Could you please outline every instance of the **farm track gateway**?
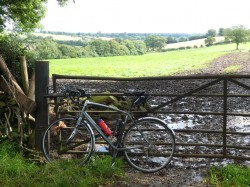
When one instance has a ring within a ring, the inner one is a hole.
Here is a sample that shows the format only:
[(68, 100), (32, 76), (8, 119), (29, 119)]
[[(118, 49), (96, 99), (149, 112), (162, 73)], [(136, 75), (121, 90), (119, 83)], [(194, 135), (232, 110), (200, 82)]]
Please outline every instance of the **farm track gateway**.
[[(132, 170), (128, 170), (129, 180), (122, 184), (124, 186), (132, 186), (136, 183), (139, 186), (192, 186), (193, 183), (200, 183), (200, 177), (208, 166), (215, 164), (218, 165), (235, 161), (231, 161), (219, 159), (208, 159), (192, 158), (180, 159), (176, 158), (172, 163), (173, 167), (159, 173), (152, 175), (140, 174)], [(195, 80), (191, 82), (187, 80), (182, 80), (178, 81), (167, 81), (164, 83), (156, 81), (149, 81), (145, 83), (136, 82), (131, 85), (131, 83), (124, 82), (120, 83), (112, 82), (113, 83), (102, 81), (86, 81), (83, 83), (79, 81), (78, 83), (83, 85), (86, 88), (95, 92), (100, 92), (104, 91), (117, 92), (135, 87), (145, 90), (147, 92), (155, 91), (169, 93), (177, 93), (182, 91), (202, 84), (202, 80)], [(230, 54), (217, 59), (211, 65), (200, 74), (221, 74), (226, 67), (235, 64), (239, 64), (242, 68), (237, 71), (237, 74), (249, 74), (248, 70), (250, 70), (250, 53), (236, 53)], [(204, 117), (197, 115), (189, 116), (191, 115), (172, 115), (168, 117), (160, 116), (173, 125), (177, 125), (184, 124), (183, 128), (189, 128), (185, 124), (188, 124), (192, 122), (193, 128), (200, 129), (204, 129), (211, 128), (212, 124), (218, 125), (221, 124), (221, 120), (210, 116)], [(184, 100), (178, 104), (170, 106), (176, 110), (188, 110), (202, 108), (205, 110), (215, 109), (220, 110), (216, 99), (206, 100), (204, 98), (200, 98), (199, 102)], [(245, 129), (249, 132), (249, 124), (248, 119), (243, 117), (239, 119), (233, 117), (228, 119), (229, 120), (229, 128), (235, 128), (235, 130), (245, 131)], [(236, 108), (246, 111), (250, 111), (249, 106), (249, 99), (243, 99), (239, 101), (235, 101), (232, 99), (229, 106), (232, 111)], [(206, 141), (209, 139), (204, 139), (204, 135), (199, 135), (186, 137), (182, 136), (185, 141), (199, 140)], [(230, 126), (230, 123), (233, 124), (240, 121), (244, 121), (243, 125), (237, 127), (233, 126)], [(217, 91), (223, 89), (218, 86), (215, 86), (209, 89), (210, 92)], [(232, 84), (232, 92), (239, 92), (238, 87)], [(63, 80), (58, 86), (65, 84)], [(236, 137), (234, 137), (229, 140), (235, 141)], [(240, 141), (246, 141), (250, 137), (245, 137), (247, 138)], [(241, 164), (249, 164), (247, 161)], [(217, 141), (215, 137), (212, 141)], [(207, 151), (205, 150), (196, 150), (199, 151)], [(176, 173), (173, 175), (169, 174), (171, 173)], [(249, 145), (249, 142), (244, 142)], [(188, 177), (185, 176), (188, 172)], [(190, 72), (186, 74), (193, 74)], [(247, 81), (246, 84), (250, 85)], [(137, 177), (131, 177), (135, 175)]]

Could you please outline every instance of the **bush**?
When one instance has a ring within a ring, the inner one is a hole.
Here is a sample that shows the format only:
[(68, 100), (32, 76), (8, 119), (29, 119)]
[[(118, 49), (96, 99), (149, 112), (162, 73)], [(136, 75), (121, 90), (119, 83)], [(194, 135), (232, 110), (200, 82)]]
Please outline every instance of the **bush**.
[(27, 62), (29, 74), (32, 70), (34, 65), (34, 62), (30, 56), (30, 55), (28, 52), (27, 48), (24, 44), (20, 37), (14, 34), (0, 34), (0, 54), (4, 59), (8, 67), (15, 78), (17, 79), (18, 83), (21, 83), (21, 75), (19, 59), (20, 56), (26, 56), (27, 58)]
[(162, 49), (162, 52), (173, 51), (178, 50), (174, 48), (168, 48), (166, 49)]
[(178, 50), (182, 50), (186, 49), (186, 47), (179, 47)]

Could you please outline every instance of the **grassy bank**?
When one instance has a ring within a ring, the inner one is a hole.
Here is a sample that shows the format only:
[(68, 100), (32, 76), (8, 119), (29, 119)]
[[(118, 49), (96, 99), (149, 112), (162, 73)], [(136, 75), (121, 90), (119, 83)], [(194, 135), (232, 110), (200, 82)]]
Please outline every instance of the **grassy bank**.
[(250, 167), (243, 167), (236, 165), (227, 165), (229, 166), (221, 167), (215, 167), (215, 166), (209, 169), (209, 173), (210, 177), (208, 180), (210, 185), (211, 183), (213, 186), (228, 187), (234, 187), (232, 186), (239, 187), (249, 187), (250, 183)]
[[(39, 164), (25, 160), (19, 148), (12, 143), (6, 142), (1, 142), (0, 147), (0, 186), (9, 187), (15, 187), (19, 186), (32, 187), (34, 186), (39, 187), (66, 187), (73, 186), (90, 187), (99, 186), (97, 187), (106, 186), (116, 186), (122, 184), (122, 181), (127, 180), (126, 176), (123, 169), (123, 165), (122, 160), (118, 159), (114, 168), (112, 168), (110, 164), (112, 158), (107, 156), (103, 157), (93, 156), (88, 164), (82, 167), (75, 166), (76, 164), (69, 162), (61, 162), (46, 164)], [(232, 186), (248, 187), (250, 183), (250, 167), (243, 167), (236, 165), (230, 165), (222, 167), (217, 167), (215, 166), (208, 169), (208, 176), (203, 184), (222, 187), (234, 187)]]
[(90, 162), (83, 167), (80, 167), (73, 163), (67, 162), (62, 162), (40, 165), (34, 164), (36, 163), (29, 162), (23, 158), (21, 152), (19, 152), (17, 147), (12, 144), (8, 142), (0, 143), (0, 186), (9, 187), (15, 187), (19, 186), (32, 187), (36, 186), (37, 187), (60, 187), (79, 186), (84, 187), (101, 186), (105, 184), (109, 184), (117, 179), (121, 179), (124, 175), (121, 159), (116, 162), (116, 167), (112, 168), (111, 165), (111, 157), (95, 157), (94, 155)]
[[(170, 51), (162, 53), (150, 53), (145, 55), (139, 56), (130, 56), (108, 57), (87, 58), (67, 59), (50, 60), (50, 74), (80, 75), (89, 76), (102, 76), (125, 77), (132, 77), (155, 76), (165, 76), (192, 70), (193, 71), (198, 71), (206, 66), (216, 58), (224, 54), (232, 52), (235, 48), (235, 44), (228, 44), (224, 45), (220, 45), (209, 47), (191, 49), (175, 51)], [(250, 50), (250, 43), (249, 43), (239, 45), (241, 50)]]

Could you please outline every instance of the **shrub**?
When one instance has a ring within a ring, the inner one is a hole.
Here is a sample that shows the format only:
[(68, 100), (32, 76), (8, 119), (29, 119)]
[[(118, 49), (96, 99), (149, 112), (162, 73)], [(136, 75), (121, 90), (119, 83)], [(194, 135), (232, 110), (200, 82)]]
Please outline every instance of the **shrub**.
[(165, 49), (162, 49), (162, 52), (173, 51), (178, 50), (175, 48), (169, 48)]
[(30, 56), (23, 41), (22, 42), (21, 38), (14, 34), (0, 34), (0, 54), (4, 59), (8, 67), (13, 75), (17, 80), (20, 84), (21, 80), (21, 75), (19, 59), (20, 56), (27, 56), (28, 58), (27, 60), (28, 70), (31, 71), (33, 67), (33, 61), (28, 59), (32, 59), (28, 57)]
[(186, 49), (186, 47), (179, 47), (178, 50), (182, 50)]

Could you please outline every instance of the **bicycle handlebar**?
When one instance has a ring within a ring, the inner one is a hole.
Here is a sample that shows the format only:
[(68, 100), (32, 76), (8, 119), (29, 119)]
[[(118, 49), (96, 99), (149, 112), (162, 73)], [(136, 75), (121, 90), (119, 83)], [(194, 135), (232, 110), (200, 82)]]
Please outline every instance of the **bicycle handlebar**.
[(89, 98), (91, 95), (87, 93), (86, 92), (84, 89), (72, 87), (73, 86), (66, 86), (66, 96), (67, 94), (72, 101), (73, 102), (79, 104), (81, 104), (80, 99), (80, 97), (85, 97)]

